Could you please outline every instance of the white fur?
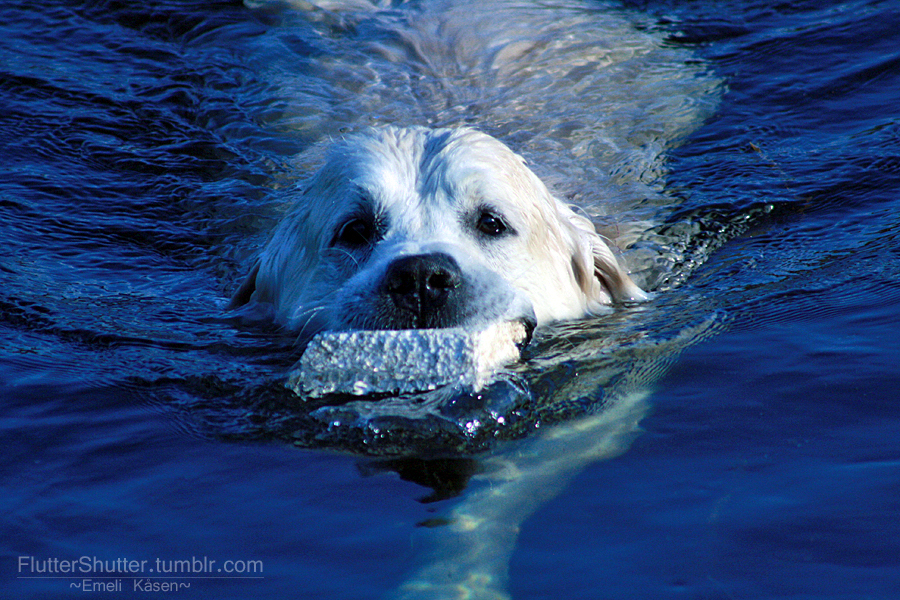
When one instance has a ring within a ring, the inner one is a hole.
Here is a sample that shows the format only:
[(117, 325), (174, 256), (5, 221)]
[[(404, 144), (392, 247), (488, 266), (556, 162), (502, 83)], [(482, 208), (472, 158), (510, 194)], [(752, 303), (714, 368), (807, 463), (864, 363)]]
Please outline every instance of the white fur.
[[(386, 128), (367, 130), (336, 143), (322, 168), (313, 176), (264, 249), (253, 272), (233, 302), (236, 306), (248, 301), (272, 305), (276, 321), (308, 336), (322, 329), (379, 329), (379, 318), (371, 309), (377, 286), (389, 263), (401, 256), (439, 251), (453, 257), (476, 290), (476, 315), (468, 321), (516, 318), (533, 314), (539, 324), (593, 314), (612, 302), (642, 300), (645, 296), (623, 270), (609, 246), (595, 231), (592, 223), (555, 198), (519, 157), (496, 139), (470, 129)], [(373, 212), (385, 227), (376, 244), (361, 253), (328, 246), (342, 223), (360, 209)], [(485, 206), (501, 215), (516, 234), (488, 240), (473, 228), (474, 215)]]

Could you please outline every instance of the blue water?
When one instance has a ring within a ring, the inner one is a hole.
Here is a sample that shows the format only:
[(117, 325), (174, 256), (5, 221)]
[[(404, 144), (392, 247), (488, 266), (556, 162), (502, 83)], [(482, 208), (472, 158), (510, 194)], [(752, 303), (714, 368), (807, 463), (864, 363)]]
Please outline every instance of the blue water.
[[(0, 516), (0, 596), (20, 598), (69, 598), (83, 593), (80, 580), (20, 568), (22, 558), (164, 561), (198, 558), (262, 565), (262, 571), (188, 580), (178, 596), (196, 598), (371, 598), (391, 595), (430, 554), (424, 540), (449, 538), (452, 516), (502, 479), (481, 478), (497, 457), (521, 469), (535, 433), (596, 412), (630, 369), (655, 364), (640, 430), (618, 456), (581, 465), (526, 512), (510, 559), (507, 589), (513, 598), (895, 598), (900, 587), (900, 443), (899, 368), (900, 276), (900, 5), (894, 2), (672, 2), (625, 2), (678, 52), (688, 53), (723, 85), (716, 109), (684, 144), (666, 153), (665, 210), (655, 231), (668, 245), (673, 267), (657, 280), (652, 303), (546, 335), (523, 372), (485, 397), (464, 399), (427, 426), (401, 419), (334, 431), (316, 410), (280, 389), (286, 371), (296, 359), (289, 334), (225, 315), (222, 307), (283, 205), (297, 155), (332, 131), (309, 116), (317, 111), (340, 121), (349, 102), (271, 75), (293, 61), (304, 76), (358, 33), (335, 23), (326, 44), (313, 32), (322, 22), (300, 17), (275, 48), (268, 33), (286, 17), (228, 2), (6, 2), (0, 8), (0, 285)], [(619, 340), (623, 349), (577, 359), (574, 351), (593, 338)], [(659, 360), (642, 358), (686, 330), (703, 330)], [(506, 426), (484, 423), (467, 437), (464, 427), (494, 411), (506, 414)], [(122, 591), (91, 594), (143, 597), (123, 578)]]

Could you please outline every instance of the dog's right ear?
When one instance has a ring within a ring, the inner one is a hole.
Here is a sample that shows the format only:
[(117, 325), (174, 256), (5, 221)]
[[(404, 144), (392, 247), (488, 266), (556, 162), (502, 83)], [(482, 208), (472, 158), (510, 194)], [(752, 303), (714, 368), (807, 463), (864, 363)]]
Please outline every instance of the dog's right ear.
[(236, 292), (232, 297), (226, 308), (228, 310), (232, 310), (245, 305), (250, 301), (252, 295), (256, 289), (256, 281), (260, 266), (260, 260), (258, 258), (250, 272)]

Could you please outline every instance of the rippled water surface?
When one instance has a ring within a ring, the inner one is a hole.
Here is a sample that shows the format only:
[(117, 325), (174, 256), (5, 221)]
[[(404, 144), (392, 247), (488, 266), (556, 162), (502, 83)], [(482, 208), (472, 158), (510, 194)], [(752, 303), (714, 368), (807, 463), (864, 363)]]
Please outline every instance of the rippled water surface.
[[(147, 560), (137, 574), (86, 572), (94, 581), (121, 585), (112, 595), (141, 596), (134, 582), (177, 582), (191, 598), (305, 598), (452, 597), (437, 582), (451, 571), (485, 576), (454, 584), (456, 593), (508, 593), (514, 598), (894, 598), (900, 588), (898, 351), (900, 250), (900, 7), (894, 2), (806, 2), (446, 3), (426, 1), (349, 11), (232, 2), (6, 2), (0, 8), (0, 303), (1, 585), (9, 598), (62, 598), (84, 593), (82, 572), (48, 572), (45, 560)], [(609, 235), (617, 235), (637, 280), (656, 293), (649, 303), (543, 332), (521, 364), (485, 394), (332, 404), (295, 398), (282, 384), (297, 354), (287, 333), (228, 314), (223, 306), (317, 157), (318, 142), (365, 125), (383, 123), (477, 126), (512, 145), (564, 197), (579, 204)], [(196, 556), (218, 561), (213, 569), (172, 575), (165, 564)]]

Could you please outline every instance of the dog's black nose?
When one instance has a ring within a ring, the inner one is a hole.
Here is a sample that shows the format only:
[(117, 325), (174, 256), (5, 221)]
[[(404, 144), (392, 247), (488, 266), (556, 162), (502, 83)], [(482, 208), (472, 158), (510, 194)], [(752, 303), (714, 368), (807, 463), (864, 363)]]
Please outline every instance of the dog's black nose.
[(462, 283), (462, 271), (454, 258), (444, 253), (405, 256), (397, 259), (388, 266), (384, 279), (384, 289), (390, 297), (397, 308), (410, 313), (415, 327), (438, 327), (446, 319), (440, 314)]

